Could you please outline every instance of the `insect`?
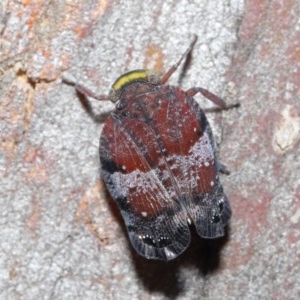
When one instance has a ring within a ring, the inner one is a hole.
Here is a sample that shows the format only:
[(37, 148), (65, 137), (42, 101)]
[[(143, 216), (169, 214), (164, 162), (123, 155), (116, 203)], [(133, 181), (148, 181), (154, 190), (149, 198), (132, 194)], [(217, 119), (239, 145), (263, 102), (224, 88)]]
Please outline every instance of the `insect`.
[(202, 87), (195, 87), (185, 91), (175, 86), (165, 85), (169, 78), (191, 51), (197, 39), (196, 35), (189, 47), (177, 62), (162, 76), (149, 70), (135, 70), (122, 75), (115, 81), (108, 96), (98, 96), (82, 86), (74, 84), (78, 91), (99, 100), (109, 100), (116, 103), (115, 110), (107, 117), (100, 139), (100, 158), (102, 169), (101, 174), (108, 190), (119, 208), (125, 223), (132, 246), (142, 257), (167, 261), (174, 259), (186, 250), (190, 242), (190, 224), (194, 225), (200, 237), (210, 239), (224, 236), (224, 229), (231, 216), (230, 205), (220, 182), (219, 173), (226, 173), (226, 168), (217, 161), (213, 134), (204, 112), (193, 98), (198, 92), (221, 108), (226, 108), (225, 101)]

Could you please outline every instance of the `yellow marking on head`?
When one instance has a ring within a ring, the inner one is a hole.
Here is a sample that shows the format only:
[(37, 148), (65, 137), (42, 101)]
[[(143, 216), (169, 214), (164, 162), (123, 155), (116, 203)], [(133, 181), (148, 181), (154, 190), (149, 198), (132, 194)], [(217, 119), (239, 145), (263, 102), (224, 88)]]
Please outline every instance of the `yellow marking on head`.
[(126, 85), (136, 81), (143, 81), (147, 82), (148, 80), (148, 70), (147, 70), (139, 69), (141, 70), (137, 70), (131, 71), (122, 75), (116, 80), (112, 86), (113, 90), (118, 91), (122, 89)]

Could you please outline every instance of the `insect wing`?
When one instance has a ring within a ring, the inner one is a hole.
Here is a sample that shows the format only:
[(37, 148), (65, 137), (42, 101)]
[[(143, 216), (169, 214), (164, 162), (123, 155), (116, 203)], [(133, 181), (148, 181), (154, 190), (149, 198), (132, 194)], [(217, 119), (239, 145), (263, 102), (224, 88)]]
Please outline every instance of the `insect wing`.
[[(224, 235), (224, 228), (230, 219), (231, 213), (230, 206), (219, 179), (219, 165), (216, 159), (214, 141), (210, 126), (203, 111), (197, 103), (192, 97), (188, 97), (185, 92), (179, 88), (173, 87), (169, 87), (159, 108), (153, 118), (153, 122), (159, 144), (164, 153), (164, 157), (167, 162), (169, 174), (163, 177), (172, 178), (174, 189), (177, 194), (175, 198), (187, 212), (187, 216), (194, 224), (199, 235), (204, 238), (216, 238)], [(172, 184), (164, 182), (165, 187)]]
[(190, 240), (190, 233), (187, 222), (187, 217), (180, 204), (173, 199), (163, 182), (161, 167), (166, 170), (167, 166), (160, 166), (162, 154), (153, 129), (145, 122), (128, 118), (119, 119), (111, 115), (107, 120), (102, 133), (100, 143), (100, 155), (102, 167), (102, 176), (110, 193), (118, 205), (124, 219), (132, 245), (138, 253), (147, 258), (166, 260), (174, 259), (188, 247)]

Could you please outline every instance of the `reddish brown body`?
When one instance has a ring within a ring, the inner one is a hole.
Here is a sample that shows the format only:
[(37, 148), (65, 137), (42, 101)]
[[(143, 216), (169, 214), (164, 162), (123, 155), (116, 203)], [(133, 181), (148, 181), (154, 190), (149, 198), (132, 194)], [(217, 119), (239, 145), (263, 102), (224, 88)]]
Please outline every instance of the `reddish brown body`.
[(198, 92), (222, 108), (226, 107), (224, 101), (207, 90), (199, 87), (184, 91), (177, 87), (164, 85), (184, 58), (189, 54), (197, 39), (196, 35), (190, 46), (175, 65), (161, 77), (149, 70), (134, 70), (119, 77), (112, 86), (109, 96), (98, 96), (84, 87), (67, 80), (64, 81), (75, 85), (78, 92), (97, 99), (117, 102), (116, 108), (107, 119), (100, 138), (100, 158), (102, 166), (101, 174), (111, 195), (118, 205), (124, 219), (132, 245), (140, 255), (150, 259), (170, 260), (176, 258), (188, 247), (190, 240), (190, 232), (189, 225), (194, 224), (199, 235), (204, 238), (216, 238), (224, 235), (224, 229), (231, 216), (230, 206), (219, 179), (219, 172), (225, 169), (216, 159), (214, 141), (210, 126), (202, 110), (192, 97)]
[(214, 143), (211, 129), (203, 112), (193, 98), (179, 88), (165, 85), (154, 85), (143, 82), (134, 82), (124, 88), (115, 110), (108, 118), (103, 129), (100, 142), (100, 155), (102, 167), (102, 175), (109, 191), (118, 204), (125, 222), (133, 246), (143, 257), (167, 260), (173, 259), (186, 249), (190, 241), (189, 223), (194, 223), (199, 235), (205, 238), (215, 238), (224, 235), (224, 228), (230, 217), (231, 211), (219, 179), (218, 163), (215, 156)]

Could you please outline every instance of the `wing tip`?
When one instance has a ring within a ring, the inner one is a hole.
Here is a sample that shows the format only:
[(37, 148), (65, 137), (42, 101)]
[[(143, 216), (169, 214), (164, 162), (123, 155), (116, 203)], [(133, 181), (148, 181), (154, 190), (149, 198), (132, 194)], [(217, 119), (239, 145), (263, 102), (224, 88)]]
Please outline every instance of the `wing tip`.
[(167, 233), (161, 234), (157, 233), (154, 235), (144, 234), (146, 235), (140, 234), (134, 231), (129, 231), (129, 236), (132, 244), (134, 248), (139, 254), (147, 259), (152, 259), (166, 261), (171, 261), (177, 257), (187, 249), (190, 243), (190, 232), (188, 226), (184, 232), (181, 236), (177, 236), (178, 230), (171, 236), (167, 236)]

